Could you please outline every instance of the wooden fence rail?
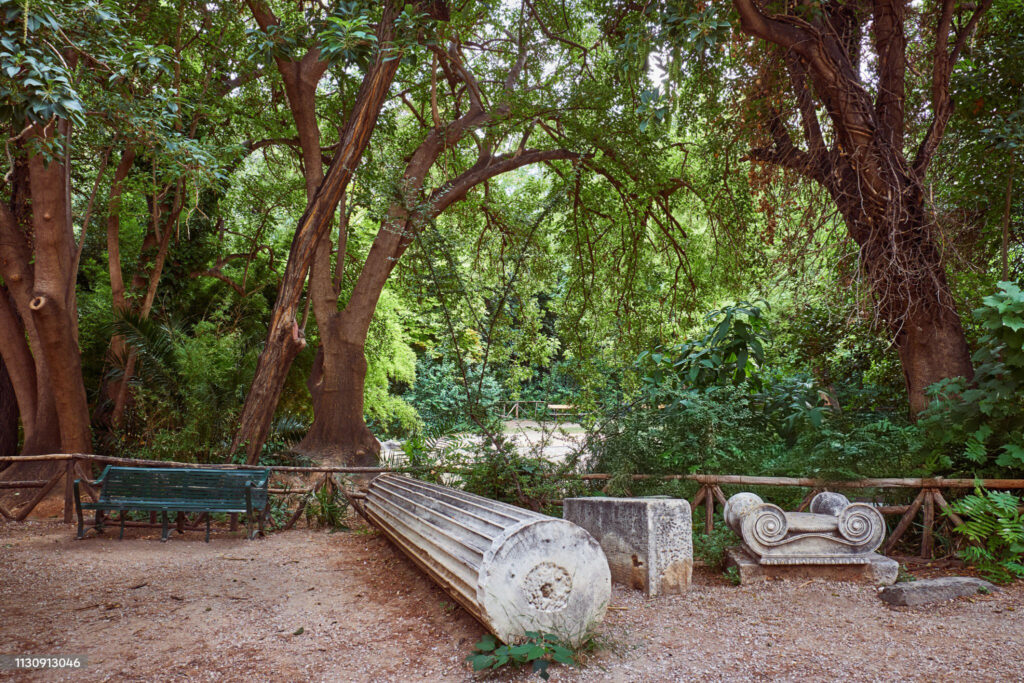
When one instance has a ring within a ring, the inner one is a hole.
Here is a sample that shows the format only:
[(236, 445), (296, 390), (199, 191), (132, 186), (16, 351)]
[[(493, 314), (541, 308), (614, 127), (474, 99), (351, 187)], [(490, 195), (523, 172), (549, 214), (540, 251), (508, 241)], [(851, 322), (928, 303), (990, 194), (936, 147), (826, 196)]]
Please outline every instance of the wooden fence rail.
[[(930, 557), (933, 551), (937, 509), (957, 526), (964, 521), (952, 511), (941, 489), (971, 489), (978, 485), (989, 489), (1024, 490), (1024, 479), (871, 478), (841, 481), (832, 481), (814, 478), (697, 474), (651, 475), (631, 475), (633, 481), (656, 480), (680, 480), (696, 482), (699, 486), (691, 505), (695, 515), (699, 506), (704, 506), (705, 533), (713, 532), (715, 505), (724, 506), (727, 498), (720, 486), (798, 487), (810, 489), (798, 509), (804, 509), (816, 493), (826, 490), (845, 489), (911, 489), (919, 492), (908, 505), (878, 505), (877, 509), (884, 515), (901, 515), (883, 550), (888, 553), (911, 527), (918, 515), (922, 516), (921, 557)], [(0, 516), (10, 520), (23, 521), (63, 478), (64, 482), (63, 514), (65, 523), (71, 523), (74, 514), (73, 481), (77, 478), (83, 481), (86, 495), (96, 501), (98, 493), (93, 486), (90, 464), (109, 465), (227, 469), (269, 469), (274, 473), (319, 475), (311, 486), (270, 488), (268, 492), (274, 496), (302, 495), (299, 505), (282, 528), (291, 528), (304, 512), (310, 496), (326, 487), (343, 493), (358, 506), (359, 493), (347, 492), (333, 476), (337, 474), (366, 475), (388, 472), (416, 472), (415, 468), (322, 466), (314, 467), (285, 466), (215, 465), (133, 459), (91, 454), (74, 454), (0, 457), (0, 463), (44, 461), (65, 463), (62, 470), (47, 480), (0, 481), (0, 490), (21, 489), (35, 493), (16, 510), (9, 510), (0, 503)], [(614, 475), (601, 473), (562, 476), (587, 481), (609, 481)], [(193, 527), (203, 521), (201, 517), (189, 521), (180, 516), (178, 525)], [(149, 526), (152, 522), (129, 522), (129, 526)], [(450, 469), (443, 472), (454, 474), (464, 473), (463, 469)], [(232, 516), (232, 529), (236, 528), (238, 516)]]

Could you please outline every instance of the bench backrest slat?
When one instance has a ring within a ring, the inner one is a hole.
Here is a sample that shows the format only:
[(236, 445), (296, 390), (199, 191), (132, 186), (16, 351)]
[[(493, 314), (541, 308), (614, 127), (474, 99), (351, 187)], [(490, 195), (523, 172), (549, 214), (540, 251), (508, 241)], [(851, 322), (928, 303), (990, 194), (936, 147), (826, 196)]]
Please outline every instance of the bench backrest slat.
[(204, 469), (108, 467), (102, 479), (101, 501), (113, 502), (138, 499), (162, 501), (179, 501), (184, 503), (237, 504), (244, 506), (247, 483), (252, 482), (252, 501), (255, 507), (262, 508), (266, 500), (270, 470), (216, 470)]

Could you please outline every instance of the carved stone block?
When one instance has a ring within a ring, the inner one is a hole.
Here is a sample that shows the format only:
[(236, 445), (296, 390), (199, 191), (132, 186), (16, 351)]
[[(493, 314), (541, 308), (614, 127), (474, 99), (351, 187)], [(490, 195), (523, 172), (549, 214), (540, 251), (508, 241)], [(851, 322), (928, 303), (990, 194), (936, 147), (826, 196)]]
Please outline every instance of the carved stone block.
[(613, 580), (643, 591), (649, 596), (671, 593), (685, 593), (691, 584), (693, 557), (691, 509), (687, 501), (678, 499), (588, 497), (565, 499), (564, 504), (564, 518), (585, 529), (598, 541), (607, 558)]
[(763, 565), (810, 564), (867, 564), (884, 539), (885, 525), (882, 515), (871, 506), (863, 503), (852, 503), (839, 493), (825, 492), (819, 494), (812, 500), (809, 513), (786, 512), (777, 506), (763, 501), (753, 493), (739, 493), (730, 498), (724, 509), (725, 522), (742, 538), (745, 549)]

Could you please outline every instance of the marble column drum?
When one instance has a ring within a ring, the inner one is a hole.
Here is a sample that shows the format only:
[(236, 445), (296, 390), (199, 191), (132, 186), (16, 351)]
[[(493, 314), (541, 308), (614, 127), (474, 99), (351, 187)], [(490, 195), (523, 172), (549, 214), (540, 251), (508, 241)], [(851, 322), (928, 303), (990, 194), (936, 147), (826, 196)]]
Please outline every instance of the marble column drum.
[(528, 631), (552, 633), (575, 646), (581, 643), (604, 615), (611, 596), (611, 579), (608, 564), (599, 544), (585, 530), (572, 523), (465, 492), (395, 474), (382, 474), (371, 481), (365, 501), (366, 516), (401, 550), (490, 631), (504, 642), (514, 642)]

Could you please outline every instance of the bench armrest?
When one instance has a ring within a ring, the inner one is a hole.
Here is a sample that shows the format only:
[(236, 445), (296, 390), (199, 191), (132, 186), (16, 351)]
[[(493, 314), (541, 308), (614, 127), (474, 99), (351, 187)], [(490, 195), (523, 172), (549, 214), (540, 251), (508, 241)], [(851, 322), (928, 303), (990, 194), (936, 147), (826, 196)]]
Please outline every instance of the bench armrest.
[(89, 483), (92, 485), (101, 485), (105, 480), (112, 466), (108, 464), (104, 469), (100, 476), (95, 480)]

